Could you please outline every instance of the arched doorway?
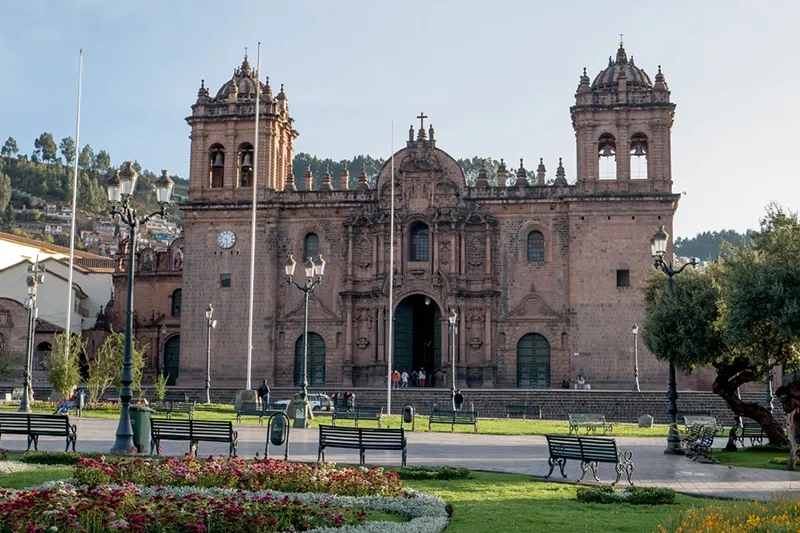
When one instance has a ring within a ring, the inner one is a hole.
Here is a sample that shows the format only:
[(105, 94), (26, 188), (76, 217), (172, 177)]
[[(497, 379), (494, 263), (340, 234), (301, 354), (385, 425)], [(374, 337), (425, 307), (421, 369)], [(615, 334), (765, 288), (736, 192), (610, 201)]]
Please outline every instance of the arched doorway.
[[(405, 297), (396, 308), (394, 315), (395, 322), (394, 327), (393, 370), (404, 371), (410, 375), (413, 370), (424, 368), (427, 375), (431, 376), (442, 369), (441, 360), (441, 336), (442, 332), (441, 317), (441, 311), (438, 304), (428, 296), (420, 294)], [(433, 380), (429, 378), (427, 382), (432, 384)]]
[[(326, 370), (326, 347), (325, 342), (322, 336), (314, 332), (308, 332), (308, 339), (307, 367), (308, 381), (308, 385), (312, 387), (323, 387), (325, 384)], [(295, 344), (294, 385), (301, 388), (303, 380), (303, 360), (304, 336), (300, 335)]]
[(537, 333), (530, 333), (523, 336), (518, 343), (517, 348), (517, 387), (522, 388), (550, 388), (550, 345), (545, 337)]
[(166, 340), (164, 347), (164, 372), (167, 376), (167, 385), (174, 386), (179, 375), (180, 357), (180, 335), (175, 335)]
[(33, 356), (33, 368), (37, 370), (46, 370), (48, 367), (50, 356), (52, 349), (52, 344), (49, 342), (41, 342), (35, 348)]

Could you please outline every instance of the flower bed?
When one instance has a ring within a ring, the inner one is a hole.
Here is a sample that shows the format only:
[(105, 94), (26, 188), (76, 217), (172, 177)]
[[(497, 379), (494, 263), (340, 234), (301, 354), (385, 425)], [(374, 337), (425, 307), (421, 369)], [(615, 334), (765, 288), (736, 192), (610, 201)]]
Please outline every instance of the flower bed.
[(235, 488), (249, 491), (274, 490), (285, 492), (302, 492), (323, 493), (347, 496), (398, 496), (403, 494), (403, 487), (398, 475), (381, 469), (351, 468), (338, 468), (332, 463), (310, 465), (273, 460), (248, 460), (231, 457), (199, 459), (189, 457), (154, 459), (139, 459), (128, 461), (108, 462), (102, 457), (98, 459), (81, 458), (74, 468), (74, 478), (77, 484), (91, 486), (132, 483), (144, 486), (182, 486)]
[(689, 509), (679, 513), (666, 523), (658, 526), (658, 533), (759, 533), (763, 532), (778, 533), (794, 533), (800, 530), (800, 502), (794, 501), (771, 501), (763, 504), (757, 502), (736, 504), (730, 507), (709, 506), (697, 509)]

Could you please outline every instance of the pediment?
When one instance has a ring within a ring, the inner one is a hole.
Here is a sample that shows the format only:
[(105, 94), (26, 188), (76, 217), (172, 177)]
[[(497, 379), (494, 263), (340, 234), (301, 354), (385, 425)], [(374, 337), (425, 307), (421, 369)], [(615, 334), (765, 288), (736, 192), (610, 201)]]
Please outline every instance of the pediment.
[(559, 314), (546, 304), (539, 295), (530, 295), (523, 299), (519, 306), (512, 310), (508, 314), (508, 318), (560, 318)]
[[(310, 320), (341, 320), (340, 316), (326, 306), (312, 294), (309, 297), (308, 311)], [(298, 306), (283, 316), (280, 320), (303, 320), (305, 313), (305, 307), (302, 301)]]

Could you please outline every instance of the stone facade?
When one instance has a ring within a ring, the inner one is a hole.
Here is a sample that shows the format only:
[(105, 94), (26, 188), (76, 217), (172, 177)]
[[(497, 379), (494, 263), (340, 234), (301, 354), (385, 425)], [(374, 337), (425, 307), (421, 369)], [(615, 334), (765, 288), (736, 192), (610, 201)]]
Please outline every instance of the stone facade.
[[(189, 201), (183, 204), (185, 231), (179, 386), (201, 386), (205, 373), (205, 307), (212, 302), (219, 325), (212, 343), (214, 384), (221, 387), (245, 386), (248, 346), (249, 286), (253, 178), (256, 174), (255, 288), (251, 387), (265, 377), (277, 386), (290, 386), (297, 381), (304, 315), (303, 294), (287, 282), (282, 270), (290, 252), (302, 266), (307, 254), (326, 258), (325, 280), (311, 293), (309, 305), (310, 363), (313, 384), (331, 388), (385, 385), (389, 357), (388, 320), (392, 174), (395, 200), (394, 366), (409, 372), (421, 364), (429, 373), (451, 368), (447, 313), (457, 310), (456, 371), (460, 387), (553, 387), (582, 373), (595, 388), (628, 388), (631, 382), (633, 351), (631, 325), (644, 321), (641, 284), (652, 272), (649, 239), (660, 225), (670, 233), (679, 195), (672, 192), (670, 133), (675, 108), (660, 68), (654, 84), (621, 47), (592, 83), (583, 70), (571, 115), (576, 134), (577, 176), (570, 184), (561, 159), (551, 182), (542, 159), (531, 181), (522, 161), (515, 172), (501, 163), (497, 183), (491, 186), (484, 171), (472, 187), (454, 158), (438, 147), (433, 126), (410, 127), (407, 144), (388, 161), (371, 187), (364, 171), (355, 181), (346, 173), (335, 191), (327, 174), (319, 190), (312, 190), (309, 170), (298, 183), (291, 167), (295, 131), (284, 89), (274, 98), (269, 83), (259, 83), (246, 60), (213, 98), (203, 84), (187, 121), (192, 129)], [(641, 383), (663, 384), (667, 369), (639, 345)], [(261, 93), (258, 159), (254, 154), (256, 82)], [(680, 384), (693, 388), (695, 377)]]

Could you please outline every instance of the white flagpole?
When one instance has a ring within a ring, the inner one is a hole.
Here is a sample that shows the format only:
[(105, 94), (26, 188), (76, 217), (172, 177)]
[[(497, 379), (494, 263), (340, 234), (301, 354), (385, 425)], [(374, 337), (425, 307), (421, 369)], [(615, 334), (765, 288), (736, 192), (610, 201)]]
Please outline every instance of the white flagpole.
[(251, 390), (252, 368), (253, 336), (254, 302), (256, 232), (257, 228), (256, 222), (257, 212), (257, 191), (259, 130), (260, 108), (260, 55), (261, 43), (258, 41), (257, 52), (256, 77), (255, 131), (252, 188), (251, 242), (250, 251), (249, 317), (248, 328), (248, 341), (246, 375), (247, 380), (245, 390)]
[(67, 342), (65, 342), (65, 357), (69, 357), (71, 326), (71, 319), (73, 303), (73, 275), (75, 243), (76, 216), (78, 178), (79, 139), (80, 125), (82, 78), (82, 48), (79, 53), (79, 67), (78, 86), (77, 107), (76, 130), (74, 162), (72, 190), (72, 203), (71, 220), (69, 268), (67, 293), (68, 291), (66, 321)]
[(394, 204), (395, 200), (394, 185), (394, 124), (392, 120), (391, 158), (390, 201), (390, 248), (389, 271), (389, 302), (387, 352), (387, 415), (391, 415), (392, 368), (393, 360), (393, 291), (394, 269), (394, 231), (395, 227)]

